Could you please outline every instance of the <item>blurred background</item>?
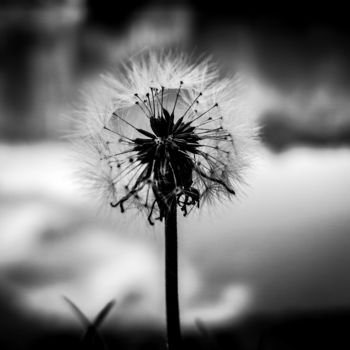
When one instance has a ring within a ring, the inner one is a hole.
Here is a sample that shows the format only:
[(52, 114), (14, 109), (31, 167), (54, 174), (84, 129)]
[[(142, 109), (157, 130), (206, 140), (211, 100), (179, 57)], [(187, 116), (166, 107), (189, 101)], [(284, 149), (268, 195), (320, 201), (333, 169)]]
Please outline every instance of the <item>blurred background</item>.
[(244, 196), (232, 203), (225, 202), (185, 219), (180, 218), (180, 301), (186, 348), (211, 349), (349, 349), (350, 309), (350, 37), (346, 10), (342, 7), (300, 2), (247, 4), (238, 3), (190, 1), (132, 0), (123, 3), (104, 0), (2, 0), (0, 4), (0, 349), (74, 348), (83, 330), (79, 320), (61, 296), (69, 296), (92, 320), (108, 301), (117, 299), (101, 331), (111, 349), (164, 349), (163, 237), (161, 228), (150, 228), (140, 219), (122, 217), (117, 211), (110, 217), (79, 186), (69, 144), (62, 136), (72, 128), (69, 119), (81, 89), (97, 80), (101, 73), (114, 70), (126, 59), (150, 48), (179, 49), (195, 56), (210, 55), (221, 67), (223, 76), (237, 72), (244, 76), (248, 93), (245, 103), (256, 111), (256, 118), (261, 127), (262, 142), (257, 161), (250, 175)]

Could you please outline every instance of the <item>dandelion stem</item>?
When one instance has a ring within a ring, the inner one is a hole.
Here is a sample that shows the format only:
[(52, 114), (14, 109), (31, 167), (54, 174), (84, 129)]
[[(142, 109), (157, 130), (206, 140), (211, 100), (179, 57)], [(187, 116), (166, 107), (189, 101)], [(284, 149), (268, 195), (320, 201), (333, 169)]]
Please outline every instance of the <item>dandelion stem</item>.
[(178, 269), (177, 224), (177, 210), (176, 197), (173, 195), (169, 209), (165, 217), (165, 272), (166, 304), (167, 334), (168, 350), (181, 350), (181, 335), (180, 324), (179, 307), (178, 284)]

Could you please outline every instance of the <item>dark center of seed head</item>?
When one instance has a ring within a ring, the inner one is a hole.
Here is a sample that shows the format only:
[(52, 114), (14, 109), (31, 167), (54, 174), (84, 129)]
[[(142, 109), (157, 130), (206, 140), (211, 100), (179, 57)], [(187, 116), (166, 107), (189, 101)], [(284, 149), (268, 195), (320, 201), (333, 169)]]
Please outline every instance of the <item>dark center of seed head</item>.
[(171, 138), (172, 140), (171, 136), (167, 137), (156, 137), (155, 139), (155, 143), (158, 145), (164, 145), (168, 143), (169, 142), (171, 142)]

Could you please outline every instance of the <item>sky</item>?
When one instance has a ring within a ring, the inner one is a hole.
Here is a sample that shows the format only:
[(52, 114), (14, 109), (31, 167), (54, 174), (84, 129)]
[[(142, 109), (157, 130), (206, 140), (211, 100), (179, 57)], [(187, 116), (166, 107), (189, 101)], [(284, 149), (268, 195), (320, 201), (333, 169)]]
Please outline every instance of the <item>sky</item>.
[[(208, 207), (188, 218), (179, 218), (180, 246), (180, 291), (184, 323), (190, 326), (198, 316), (208, 322), (218, 323), (243, 315), (247, 312), (299, 310), (349, 306), (350, 284), (347, 274), (349, 244), (350, 160), (348, 149), (313, 149), (298, 146), (280, 155), (264, 149), (251, 175), (251, 179), (244, 195), (231, 203), (225, 202)], [(12, 146), (2, 145), (0, 151), (0, 162), (8, 165), (0, 175), (1, 201), (1, 285), (6, 289), (13, 290), (13, 295), (25, 310), (41, 315), (55, 315), (64, 321), (73, 317), (61, 298), (65, 295), (77, 302), (91, 317), (108, 301), (115, 298), (119, 304), (114, 316), (128, 323), (147, 319), (159, 324), (163, 316), (163, 241), (161, 228), (152, 229), (146, 225), (143, 218), (135, 219), (135, 213), (123, 216), (116, 210), (108, 218), (102, 210), (98, 211), (99, 203), (89, 198), (77, 185), (73, 165), (69, 162), (70, 150), (65, 143), (47, 143), (41, 144)]]
[(212, 18), (206, 12), (200, 13), (194, 0), (193, 6), (178, 5), (171, 8), (153, 5), (128, 14), (127, 20), (109, 28), (98, 15), (91, 24), (83, 10), (62, 12), (62, 21), (53, 22), (44, 13), (28, 18), (34, 23), (41, 18), (38, 32), (23, 38), (23, 27), (11, 18), (0, 30), (0, 165), (0, 302), (30, 315), (55, 321), (57, 325), (77, 321), (62, 296), (68, 296), (92, 318), (111, 298), (118, 301), (111, 317), (123, 324), (153, 322), (158, 325), (164, 322), (163, 240), (161, 227), (150, 228), (142, 218), (131, 214), (123, 216), (118, 211), (104, 208), (81, 188), (70, 146), (63, 136), (70, 128), (69, 116), (85, 84), (94, 84), (103, 71), (116, 69), (124, 59), (149, 47), (175, 48), (181, 45), (190, 53), (203, 52), (212, 54), (225, 74), (239, 72), (247, 84), (246, 104), (252, 107), (261, 126), (262, 143), (242, 193), (235, 201), (218, 203), (186, 218), (179, 218), (180, 246), (180, 298), (182, 321), (190, 328), (197, 317), (209, 323), (218, 324), (252, 313), (350, 307), (350, 282), (348, 275), (350, 240), (350, 149), (349, 82), (345, 38), (337, 35), (339, 27), (312, 23), (293, 31), (283, 26), (279, 33), (271, 23), (260, 26), (252, 19), (247, 22), (218, 14)]

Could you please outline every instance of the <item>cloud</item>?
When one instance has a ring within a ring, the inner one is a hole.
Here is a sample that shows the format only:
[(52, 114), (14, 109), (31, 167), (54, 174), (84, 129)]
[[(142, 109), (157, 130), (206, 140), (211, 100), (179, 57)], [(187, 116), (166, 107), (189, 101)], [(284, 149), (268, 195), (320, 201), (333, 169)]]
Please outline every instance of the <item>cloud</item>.
[[(180, 239), (180, 287), (182, 318), (189, 326), (197, 318), (213, 323), (242, 314), (248, 310), (280, 310), (286, 308), (335, 306), (349, 304), (350, 283), (347, 275), (349, 238), (348, 237), (350, 197), (349, 189), (350, 159), (348, 149), (332, 150), (314, 150), (298, 148), (279, 155), (266, 153), (251, 182), (252, 187), (248, 196), (239, 202), (222, 204), (193, 218), (179, 219)], [(111, 299), (116, 299), (117, 303), (111, 316), (123, 322), (164, 322), (163, 242), (161, 232), (149, 232), (139, 223), (126, 227), (101, 219), (79, 200), (72, 202), (68, 187), (58, 195), (51, 179), (40, 181), (36, 178), (39, 173), (50, 178), (53, 172), (28, 172), (24, 184), (18, 174), (10, 179), (12, 173), (30, 168), (33, 157), (51, 158), (55, 152), (39, 152), (40, 156), (31, 155), (39, 150), (35, 147), (15, 150), (20, 154), (23, 150), (27, 156), (18, 156), (23, 162), (21, 168), (16, 165), (0, 175), (0, 183), (12, 183), (0, 200), (0, 273), (1, 289), (11, 296), (24, 311), (39, 315), (53, 315), (65, 321), (77, 322), (61, 296), (66, 295), (79, 305), (91, 318)], [(56, 153), (62, 147), (55, 145)], [(61, 163), (58, 159), (55, 166), (60, 167)]]

